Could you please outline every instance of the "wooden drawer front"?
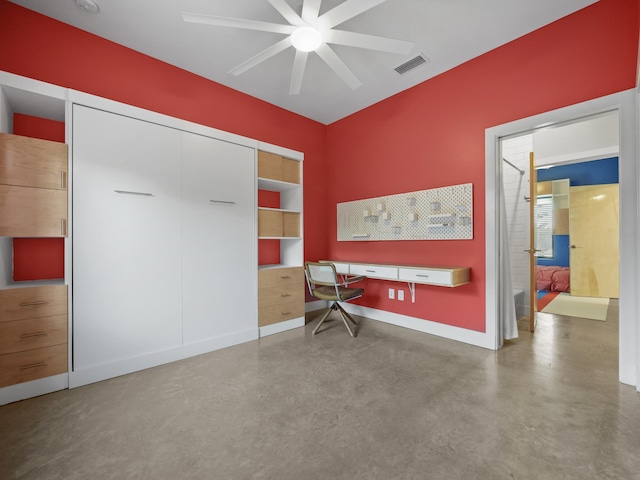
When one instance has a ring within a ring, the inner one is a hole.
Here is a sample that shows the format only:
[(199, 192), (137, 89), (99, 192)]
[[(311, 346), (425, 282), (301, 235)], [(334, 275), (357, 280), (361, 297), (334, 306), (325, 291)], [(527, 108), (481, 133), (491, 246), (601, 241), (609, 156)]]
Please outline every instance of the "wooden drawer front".
[(280, 155), (262, 151), (258, 151), (258, 177), (291, 183), (300, 184), (300, 162), (296, 160), (285, 158)]
[(276, 268), (259, 270), (259, 288), (262, 288), (285, 285), (304, 285), (304, 269), (301, 267), (289, 267), (287, 268)]
[(259, 326), (264, 326), (300, 317), (303, 317), (305, 312), (304, 301), (298, 301), (294, 302), (290, 302), (269, 306), (259, 308)]
[(283, 180), (282, 165), (282, 156), (264, 151), (258, 151), (258, 177), (272, 179), (281, 181)]
[(375, 265), (350, 264), (350, 275), (362, 275), (373, 278), (396, 280), (398, 279), (398, 271), (397, 267), (392, 267)]
[(274, 237), (278, 238), (283, 236), (283, 212), (274, 210), (258, 209), (258, 237)]
[(277, 238), (286, 237), (291, 237), (295, 238), (300, 236), (300, 213), (296, 212), (287, 212), (276, 210), (258, 209), (258, 237), (273, 237)]
[(0, 184), (32, 187), (67, 190), (67, 183), (68, 146), (63, 143), (44, 140), (4, 133), (0, 133)]
[(67, 314), (54, 316), (0, 323), (0, 355), (24, 351), (54, 345), (66, 344), (68, 339), (67, 334)]
[(283, 157), (282, 160), (282, 173), (283, 181), (291, 183), (300, 184), (300, 170), (301, 162)]
[(11, 385), (59, 374), (67, 372), (67, 344), (58, 345), (5, 355), (0, 355), (0, 387)]
[(282, 220), (283, 224), (283, 237), (291, 237), (295, 238), (300, 236), (300, 213), (294, 212), (283, 212), (283, 216)]
[(65, 314), (67, 313), (67, 285), (52, 285), (47, 286), (24, 288), (17, 288), (0, 290), (0, 322), (42, 317), (46, 317)]
[(443, 285), (452, 285), (452, 272), (447, 270), (429, 269), (400, 268), (399, 273), (399, 279), (410, 282)]
[(67, 235), (67, 192), (63, 190), (0, 185), (0, 236), (19, 237), (63, 237)]
[(288, 285), (262, 288), (259, 289), (259, 296), (258, 303), (260, 309), (265, 306), (278, 305), (283, 303), (304, 302), (304, 285), (301, 283), (297, 285), (292, 284)]

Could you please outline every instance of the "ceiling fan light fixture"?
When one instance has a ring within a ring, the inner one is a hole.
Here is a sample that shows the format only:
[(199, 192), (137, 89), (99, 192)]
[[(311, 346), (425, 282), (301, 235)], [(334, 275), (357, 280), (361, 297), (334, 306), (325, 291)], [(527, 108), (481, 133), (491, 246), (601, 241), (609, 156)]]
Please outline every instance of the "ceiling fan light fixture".
[(309, 26), (303, 26), (294, 31), (291, 35), (291, 42), (296, 49), (303, 52), (310, 52), (316, 50), (322, 43), (322, 36), (318, 30)]
[(99, 13), (100, 9), (98, 4), (93, 0), (75, 0), (76, 6), (82, 10), (87, 13), (94, 14)]

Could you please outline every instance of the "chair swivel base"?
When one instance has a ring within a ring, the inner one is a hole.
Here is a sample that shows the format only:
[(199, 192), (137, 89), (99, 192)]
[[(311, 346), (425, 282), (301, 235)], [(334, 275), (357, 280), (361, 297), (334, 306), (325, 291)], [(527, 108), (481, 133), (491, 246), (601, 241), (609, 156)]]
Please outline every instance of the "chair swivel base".
[(338, 311), (342, 319), (344, 324), (348, 331), (351, 337), (355, 337), (355, 332), (350, 325), (349, 321), (355, 325), (358, 323), (352, 318), (350, 314), (346, 312), (343, 308), (338, 302), (334, 301), (315, 328), (312, 333), (315, 335), (319, 329), (328, 317), (332, 311)]

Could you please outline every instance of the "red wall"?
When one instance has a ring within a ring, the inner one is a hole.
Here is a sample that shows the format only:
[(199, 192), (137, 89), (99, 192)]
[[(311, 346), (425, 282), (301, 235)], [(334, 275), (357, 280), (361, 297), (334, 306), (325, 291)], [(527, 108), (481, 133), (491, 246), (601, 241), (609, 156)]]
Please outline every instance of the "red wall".
[[(320, 182), (305, 185), (305, 213), (310, 222), (322, 215), (325, 190), (320, 188), (326, 175), (323, 166), (325, 155), (325, 126), (277, 107), (129, 49), (36, 13), (5, 0), (0, 0), (0, 69), (10, 72), (100, 96), (274, 144), (304, 152), (303, 175)], [(305, 256), (323, 256), (326, 251), (326, 236), (309, 234), (305, 239)]]
[[(368, 281), (360, 303), (372, 307), (480, 331), (485, 331), (485, 187), (485, 128), (634, 87), (638, 41), (638, 9), (636, 0), (602, 0), (591, 6), (451, 70), (435, 78), (329, 126), (327, 134), (327, 159), (332, 180), (328, 210), (324, 218), (330, 240), (329, 255), (331, 259), (413, 264), (471, 266), (472, 284), (452, 289), (417, 285), (416, 303), (387, 299), (387, 288), (404, 287), (406, 299), (407, 286), (393, 282)], [(336, 242), (335, 203), (463, 183), (474, 185), (474, 239), (470, 241), (424, 241)]]
[[(386, 287), (396, 288), (402, 284), (368, 280), (361, 304), (480, 331), (485, 329), (484, 129), (516, 119), (634, 87), (638, 44), (638, 0), (605, 0), (473, 60), (461, 66), (327, 127), (115, 44), (0, 0), (0, 69), (80, 90), (305, 152), (305, 259), (328, 258), (437, 265), (468, 265), (472, 267), (472, 284), (454, 289), (417, 286), (417, 303), (386, 300)], [(336, 242), (335, 203), (345, 201), (469, 182), (474, 183), (474, 241)]]

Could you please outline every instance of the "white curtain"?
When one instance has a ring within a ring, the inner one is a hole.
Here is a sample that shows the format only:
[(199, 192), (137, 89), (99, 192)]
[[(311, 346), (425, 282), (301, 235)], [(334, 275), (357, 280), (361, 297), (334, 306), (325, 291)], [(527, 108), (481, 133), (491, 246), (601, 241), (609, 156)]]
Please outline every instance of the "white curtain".
[(515, 302), (512, 285), (511, 266), (508, 233), (508, 229), (504, 185), (500, 181), (500, 192), (501, 196), (500, 209), (500, 216), (499, 261), (499, 282), (500, 287), (499, 298), (499, 317), (500, 321), (499, 334), (499, 343), (501, 347), (504, 340), (518, 338), (518, 332)]

